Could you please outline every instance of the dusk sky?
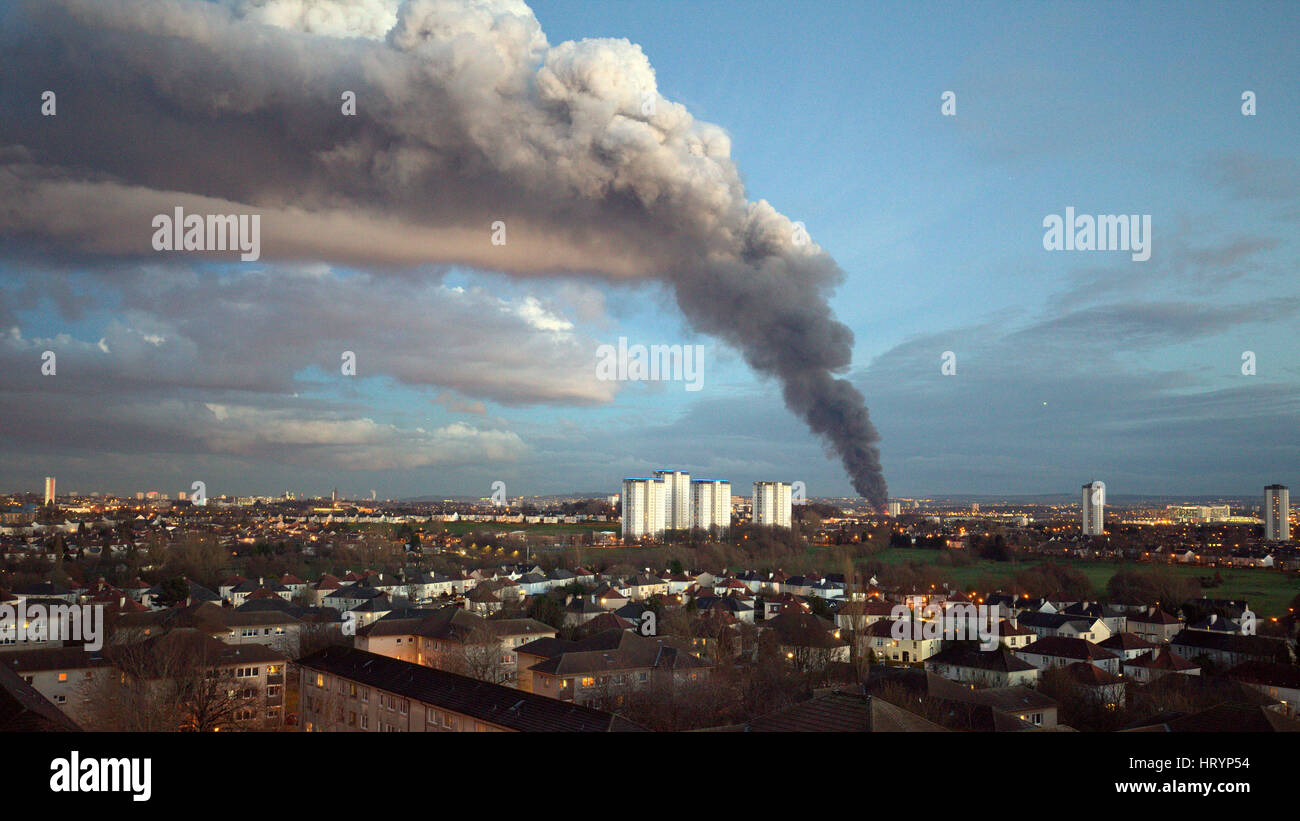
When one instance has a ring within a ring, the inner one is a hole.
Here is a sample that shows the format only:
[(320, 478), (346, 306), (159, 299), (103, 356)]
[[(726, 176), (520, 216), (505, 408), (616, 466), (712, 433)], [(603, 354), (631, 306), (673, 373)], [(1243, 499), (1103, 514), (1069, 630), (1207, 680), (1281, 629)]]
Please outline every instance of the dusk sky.
[[(751, 365), (793, 316), (810, 354), (866, 397), (890, 495), (1075, 493), (1085, 480), (1104, 479), (1110, 494), (1258, 494), (1267, 483), (1296, 484), (1300, 399), (1300, 9), (1290, 4), (997, 4), (610, 2), (484, 0), (42, 1), (5, 4), (0, 25), (0, 491), (35, 490), (52, 474), (63, 491), (179, 491), (202, 479), (209, 495), (298, 493), (393, 496), (486, 495), (496, 479), (514, 495), (617, 490), (619, 479), (669, 467), (730, 481), (740, 494), (755, 480), (805, 481), (810, 497), (854, 493), (843, 462), (783, 399), (783, 379), (803, 383), (779, 355), (766, 373)], [(153, 251), (152, 215), (191, 212), (261, 214), (261, 257)], [(630, 343), (705, 345), (703, 385), (598, 380), (597, 348), (623, 337)], [(1151, 215), (1151, 259), (1135, 262), (1126, 251), (1045, 251), (1043, 219), (1070, 208), (1089, 215)], [(771, 325), (736, 323), (736, 304), (774, 305)], [(742, 264), (761, 251), (777, 266), (748, 281)], [(789, 220), (805, 223), (813, 248), (789, 247)], [(852, 331), (851, 366), (839, 367), (847, 342), (823, 310)], [(357, 116), (340, 114), (340, 92), (357, 90)], [(657, 88), (656, 113), (639, 120), (646, 86)], [(356, 353), (356, 376), (340, 374), (341, 352)], [(488, 241), (496, 218), (508, 226), (505, 246)], [(41, 115), (44, 90), (57, 94), (57, 114)], [(56, 352), (57, 373), (42, 375), (42, 352)], [(955, 116), (940, 112), (943, 92), (955, 92)], [(956, 374), (941, 373), (944, 351), (955, 353)], [(1255, 93), (1256, 114), (1243, 115), (1243, 92)]]

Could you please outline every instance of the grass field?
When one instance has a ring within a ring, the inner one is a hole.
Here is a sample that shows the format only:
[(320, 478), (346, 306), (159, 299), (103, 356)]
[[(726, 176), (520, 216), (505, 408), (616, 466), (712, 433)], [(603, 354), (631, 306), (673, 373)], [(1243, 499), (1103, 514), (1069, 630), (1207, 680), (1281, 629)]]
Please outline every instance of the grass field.
[(563, 535), (605, 531), (619, 532), (620, 526), (618, 522), (585, 522), (573, 524), (526, 524), (491, 522), (439, 522), (427, 527), (435, 530), (439, 527), (445, 527), (447, 532), (456, 535), (462, 535), (481, 531), (500, 532), (522, 531), (528, 534), (547, 535)]
[[(1262, 569), (1216, 569), (1224, 581), (1223, 585), (1204, 591), (1207, 597), (1219, 599), (1246, 599), (1253, 611), (1263, 618), (1284, 615), (1289, 603), (1300, 591), (1300, 576)], [(1009, 581), (1018, 572), (1032, 568), (1046, 560), (1002, 562), (978, 559), (966, 566), (953, 566), (941, 562), (942, 551), (917, 548), (891, 548), (861, 562), (876, 560), (888, 565), (910, 562), (941, 567), (945, 577), (955, 584), (963, 587), (974, 584), (979, 579), (991, 578)], [(1057, 563), (1067, 563), (1087, 576), (1099, 594), (1104, 594), (1108, 581), (1118, 570), (1148, 567), (1148, 565), (1122, 562), (1088, 562), (1070, 560)], [(1170, 568), (1176, 573), (1192, 578), (1211, 576), (1216, 572), (1215, 568), (1193, 567), (1174, 565)]]
[[(578, 534), (604, 531), (619, 532), (621, 525), (617, 522), (585, 522), (573, 524), (525, 524), (517, 523), (459, 521), (461, 522), (444, 522), (422, 523), (416, 526), (427, 533), (437, 532), (442, 529), (453, 535), (463, 535), (478, 532), (508, 532), (521, 531), (531, 535), (544, 535), (548, 536)], [(386, 532), (393, 530), (395, 526), (391, 524), (341, 524), (338, 529), (357, 531), (368, 530)]]

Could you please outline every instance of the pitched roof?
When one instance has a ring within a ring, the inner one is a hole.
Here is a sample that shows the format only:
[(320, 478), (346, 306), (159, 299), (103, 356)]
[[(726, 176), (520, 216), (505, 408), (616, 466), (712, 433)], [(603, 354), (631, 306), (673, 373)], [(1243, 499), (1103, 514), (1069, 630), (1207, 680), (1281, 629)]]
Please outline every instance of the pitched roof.
[(52, 732), (79, 731), (80, 727), (18, 675), (5, 665), (0, 664), (0, 732)]
[(614, 613), (608, 612), (604, 612), (588, 621), (584, 626), (584, 629), (596, 631), (602, 631), (613, 629), (626, 630), (635, 626), (634, 623)]
[(811, 699), (777, 710), (751, 720), (743, 729), (749, 732), (948, 732), (946, 728), (880, 699), (858, 693), (833, 692), (815, 696)]
[(641, 731), (640, 727), (610, 713), (518, 690), (348, 647), (336, 646), (326, 648), (298, 661), (304, 668), (333, 674), (417, 701), (512, 730), (530, 732), (592, 732)]
[(1019, 650), (1023, 654), (1034, 654), (1082, 660), (1102, 660), (1118, 658), (1116, 653), (1086, 640), (1072, 637), (1051, 636), (1042, 638)]
[[(1187, 629), (1183, 629), (1171, 639), (1171, 644), (1198, 650), (1208, 649), (1245, 654), (1274, 657), (1286, 653), (1287, 647), (1285, 639), (1253, 635), (1238, 635)], [(1186, 655), (1197, 655), (1193, 652)]]
[(1128, 632), (1117, 632), (1098, 644), (1100, 646), (1113, 651), (1136, 650), (1144, 650), (1155, 649), (1155, 645), (1136, 635)]
[(1232, 704), (1220, 704), (1201, 712), (1172, 719), (1163, 725), (1166, 732), (1225, 732), (1232, 733), (1255, 732), (1300, 732), (1300, 722), (1262, 706), (1247, 706)]
[(485, 631), (495, 636), (537, 634), (541, 636), (556, 631), (552, 627), (534, 619), (486, 619), (452, 604), (436, 609), (398, 609), (357, 631), (358, 635), (368, 636), (414, 635), (423, 637), (463, 642), (471, 638), (476, 631)]
[(1007, 673), (1035, 670), (1034, 666), (1017, 657), (1009, 648), (1002, 646), (990, 651), (980, 650), (978, 646), (972, 643), (959, 643), (945, 649), (926, 660), (927, 667), (930, 663), (943, 664)]
[(537, 641), (517, 648), (517, 652), (533, 653), (545, 656), (545, 660), (530, 667), (531, 671), (560, 676), (645, 669), (666, 670), (699, 669), (709, 666), (685, 649), (685, 645), (679, 640), (669, 637), (646, 637), (626, 629), (614, 628), (576, 642), (550, 643), (542, 647), (533, 647)]
[(1131, 660), (1125, 662), (1125, 666), (1133, 666), (1150, 669), (1178, 672), (1199, 669), (1199, 665), (1192, 662), (1168, 648), (1161, 648), (1157, 651), (1147, 652)]
[(1128, 622), (1132, 623), (1136, 622), (1146, 624), (1168, 625), (1179, 624), (1180, 620), (1162, 610), (1154, 611), (1150, 611), (1128, 616)]
[(1088, 662), (1076, 662), (1068, 665), (1064, 668), (1071, 679), (1077, 683), (1091, 687), (1097, 687), (1108, 686), (1123, 683), (1122, 679)]
[(1290, 665), (1257, 661), (1248, 661), (1232, 668), (1226, 673), (1227, 677), (1241, 681), (1275, 687), (1282, 687), (1294, 689), (1300, 689), (1300, 668)]
[[(794, 612), (783, 612), (764, 622), (765, 626), (775, 631), (783, 645), (789, 646), (823, 648), (827, 649), (846, 646), (847, 642), (836, 637), (837, 630), (834, 625), (810, 613)], [(878, 622), (873, 627), (886, 623)]]
[(83, 647), (47, 647), (9, 653), (0, 654), (0, 666), (20, 674), (32, 672), (62, 670), (66, 671), (102, 667), (109, 664), (102, 653), (86, 651)]
[(1018, 623), (1032, 627), (1038, 627), (1046, 629), (1058, 629), (1068, 624), (1077, 625), (1079, 629), (1084, 629), (1093, 625), (1097, 619), (1090, 616), (1068, 615), (1060, 613), (1046, 613), (1033, 611), (1021, 613), (1018, 618)]

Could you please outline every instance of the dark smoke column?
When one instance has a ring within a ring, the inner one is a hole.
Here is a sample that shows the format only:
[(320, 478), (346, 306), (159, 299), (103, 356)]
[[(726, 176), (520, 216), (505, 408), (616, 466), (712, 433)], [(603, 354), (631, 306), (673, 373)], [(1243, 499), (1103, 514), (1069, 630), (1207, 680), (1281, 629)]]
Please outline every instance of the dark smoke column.
[[(829, 450), (840, 458), (857, 492), (878, 510), (883, 510), (889, 497), (876, 444), (881, 438), (870, 419), (863, 395), (848, 380), (834, 376), (850, 366), (853, 332), (833, 317), (825, 295), (844, 275), (831, 258), (823, 252), (785, 246), (766, 232), (766, 242), (753, 238), (762, 232), (747, 232), (745, 244), (732, 259), (695, 268), (684, 263), (673, 278), (679, 306), (698, 330), (723, 338), (740, 349), (751, 368), (779, 379), (787, 407), (806, 421), (812, 431), (825, 439)], [(751, 210), (751, 219), (762, 219), (762, 209)]]

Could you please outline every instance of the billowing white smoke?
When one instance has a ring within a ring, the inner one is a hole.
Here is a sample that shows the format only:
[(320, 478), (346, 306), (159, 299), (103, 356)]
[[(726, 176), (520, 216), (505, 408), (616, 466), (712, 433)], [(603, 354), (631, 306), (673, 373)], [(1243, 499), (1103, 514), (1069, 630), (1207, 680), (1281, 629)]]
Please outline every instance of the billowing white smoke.
[[(8, 85), (0, 91), (6, 110), (24, 113), (1, 121), (0, 200), (24, 206), (0, 208), (0, 237), (87, 254), (147, 253), (149, 217), (180, 205), (195, 211), (261, 213), (264, 256), (405, 269), (429, 263), (457, 263), (521, 275), (593, 274), (615, 278), (658, 278), (673, 285), (682, 311), (697, 328), (737, 345), (753, 368), (779, 378), (786, 402), (840, 455), (859, 493), (880, 506), (886, 497), (873, 430), (860, 394), (837, 374), (849, 366), (853, 335), (831, 315), (825, 296), (843, 274), (818, 245), (796, 241), (795, 226), (764, 201), (748, 201), (724, 132), (659, 95), (653, 69), (640, 47), (620, 38), (549, 44), (531, 9), (516, 0), (228, 0), (29, 0), (7, 11), (0, 40)], [(24, 104), (55, 85), (62, 90), (58, 129)], [(500, 219), (508, 226), (505, 246), (489, 243), (489, 226)], [(356, 92), (357, 117), (340, 116), (341, 93)]]

